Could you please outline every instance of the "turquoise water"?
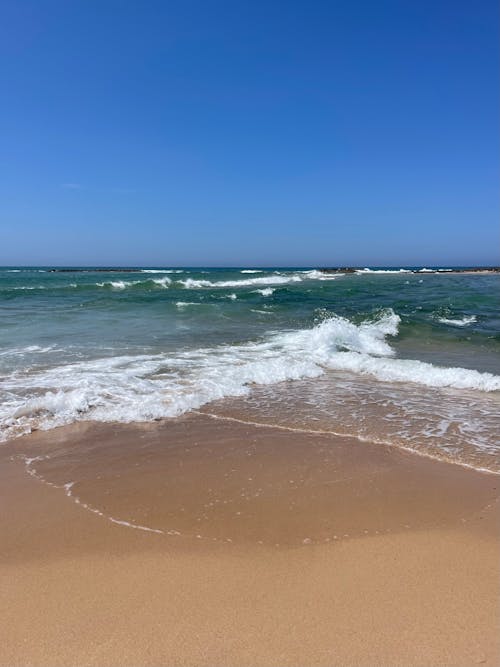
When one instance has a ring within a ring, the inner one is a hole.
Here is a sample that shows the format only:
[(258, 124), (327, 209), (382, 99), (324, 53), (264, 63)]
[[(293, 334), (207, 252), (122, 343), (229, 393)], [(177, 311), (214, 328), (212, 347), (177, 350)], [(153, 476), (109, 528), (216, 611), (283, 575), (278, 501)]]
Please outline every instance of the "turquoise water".
[(140, 271), (92, 272), (51, 272), (45, 268), (0, 268), (0, 425), (3, 438), (84, 419), (121, 422), (171, 418), (196, 408), (253, 421), (313, 430), (331, 430), (494, 471), (500, 470), (498, 445), (500, 378), (500, 275), (362, 272), (335, 276), (308, 269), (189, 269), (146, 268)]

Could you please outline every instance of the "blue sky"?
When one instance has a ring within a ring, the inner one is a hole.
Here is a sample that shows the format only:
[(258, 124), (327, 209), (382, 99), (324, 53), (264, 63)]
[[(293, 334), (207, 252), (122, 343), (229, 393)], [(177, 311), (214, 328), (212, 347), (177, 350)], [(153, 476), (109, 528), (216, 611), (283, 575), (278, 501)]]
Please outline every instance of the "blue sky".
[(498, 181), (498, 10), (496, 0), (419, 0), (340, 0), (323, 2), (118, 0), (2, 1), (0, 12), (0, 155), (0, 264), (273, 265), (500, 264)]

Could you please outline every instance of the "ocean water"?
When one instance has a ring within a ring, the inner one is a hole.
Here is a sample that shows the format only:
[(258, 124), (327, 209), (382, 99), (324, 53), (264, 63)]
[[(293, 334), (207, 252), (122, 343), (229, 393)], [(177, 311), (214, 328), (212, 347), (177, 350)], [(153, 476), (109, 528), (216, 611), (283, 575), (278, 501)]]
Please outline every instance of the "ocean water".
[(81, 420), (131, 422), (173, 418), (196, 409), (225, 418), (305, 431), (332, 432), (405, 449), (428, 456), (492, 472), (500, 473), (500, 275), (472, 275), (398, 269), (371, 269), (352, 274), (325, 274), (313, 269), (220, 269), (147, 267), (137, 270), (52, 272), (46, 268), (7, 267), (0, 270), (0, 439), (5, 440), (39, 429), (47, 429)]

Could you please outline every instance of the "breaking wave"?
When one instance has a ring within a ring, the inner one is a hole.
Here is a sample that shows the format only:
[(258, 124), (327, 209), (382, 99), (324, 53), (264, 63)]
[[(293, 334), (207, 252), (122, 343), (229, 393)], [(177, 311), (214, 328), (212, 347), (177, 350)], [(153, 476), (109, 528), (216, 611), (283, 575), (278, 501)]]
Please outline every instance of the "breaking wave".
[(354, 272), (359, 275), (366, 274), (395, 274), (410, 273), (414, 272), (410, 269), (401, 268), (399, 269), (375, 269), (365, 268), (363, 269), (359, 269)]
[[(500, 390), (500, 376), (457, 367), (442, 367), (412, 359), (397, 359), (388, 339), (397, 335), (400, 317), (389, 309), (374, 318), (357, 324), (345, 318), (334, 315), (307, 329), (274, 333), (258, 341), (190, 350), (175, 354), (125, 355), (77, 362), (23, 374), (12, 374), (2, 379), (0, 386), (6, 397), (0, 408), (0, 421), (4, 438), (28, 432), (34, 428), (46, 429), (80, 420), (131, 422), (173, 417), (218, 399), (247, 395), (253, 385), (270, 385), (285, 381), (317, 377), (328, 371), (344, 371), (378, 380), (400, 383), (414, 383), (430, 387), (448, 387), (488, 392)], [(178, 302), (179, 308), (195, 304)]]
[(234, 288), (258, 285), (283, 285), (301, 281), (302, 279), (299, 275), (293, 274), (288, 276), (275, 275), (252, 278), (235, 280), (216, 281), (204, 280), (200, 280), (189, 278), (179, 281), (186, 289), (213, 288), (225, 288), (232, 287)]

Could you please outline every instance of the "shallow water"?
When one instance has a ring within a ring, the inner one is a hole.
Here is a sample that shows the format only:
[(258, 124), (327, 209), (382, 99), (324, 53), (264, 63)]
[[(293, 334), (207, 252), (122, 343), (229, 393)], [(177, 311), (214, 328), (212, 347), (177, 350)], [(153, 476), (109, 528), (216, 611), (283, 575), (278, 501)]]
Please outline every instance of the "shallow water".
[(499, 417), (500, 391), (500, 275), (454, 275), (402, 272), (331, 275), (308, 269), (145, 269), (138, 271), (52, 273), (42, 268), (0, 269), (0, 426), (3, 439), (31, 431), (84, 420), (131, 422), (168, 418), (196, 409), (252, 421), (353, 435), (482, 469), (500, 472)]

